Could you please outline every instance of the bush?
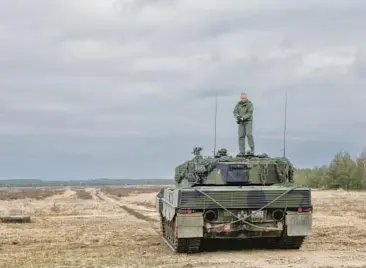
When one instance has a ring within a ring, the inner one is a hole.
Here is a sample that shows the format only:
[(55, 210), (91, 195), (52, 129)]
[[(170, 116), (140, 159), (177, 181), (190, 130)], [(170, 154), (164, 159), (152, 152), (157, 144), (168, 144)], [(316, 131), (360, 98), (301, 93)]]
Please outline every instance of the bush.
[(332, 189), (341, 188), (347, 190), (355, 190), (366, 189), (366, 150), (363, 150), (360, 156), (353, 160), (348, 152), (338, 152), (334, 157), (330, 164), (327, 166), (316, 167), (312, 169), (297, 169), (295, 172), (295, 184), (306, 185), (315, 188)]

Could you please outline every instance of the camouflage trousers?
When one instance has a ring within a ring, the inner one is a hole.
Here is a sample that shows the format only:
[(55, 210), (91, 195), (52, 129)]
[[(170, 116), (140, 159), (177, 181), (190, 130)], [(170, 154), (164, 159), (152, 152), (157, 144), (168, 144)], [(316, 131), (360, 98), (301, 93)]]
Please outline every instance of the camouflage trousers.
[(254, 152), (254, 141), (252, 131), (252, 121), (245, 121), (247, 122), (243, 122), (238, 125), (238, 132), (239, 152), (241, 153), (245, 153), (245, 139), (247, 136), (248, 144), (252, 152)]

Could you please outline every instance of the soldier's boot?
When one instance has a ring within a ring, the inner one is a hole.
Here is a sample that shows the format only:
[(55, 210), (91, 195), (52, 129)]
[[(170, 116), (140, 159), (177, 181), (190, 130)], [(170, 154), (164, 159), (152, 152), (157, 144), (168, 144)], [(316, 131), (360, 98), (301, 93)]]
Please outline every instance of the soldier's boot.
[(238, 157), (244, 157), (247, 155), (244, 153), (240, 153), (240, 152), (235, 156)]
[(248, 135), (247, 133), (248, 142), (250, 149), (250, 153), (253, 154), (255, 153), (255, 148), (253, 136), (250, 132)]

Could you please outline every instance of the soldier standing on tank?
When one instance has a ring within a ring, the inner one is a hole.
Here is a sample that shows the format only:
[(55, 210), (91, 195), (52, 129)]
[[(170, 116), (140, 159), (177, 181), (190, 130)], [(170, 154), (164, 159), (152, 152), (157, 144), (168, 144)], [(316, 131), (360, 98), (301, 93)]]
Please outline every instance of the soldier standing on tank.
[(241, 99), (235, 106), (233, 113), (237, 121), (238, 127), (238, 132), (239, 154), (245, 154), (245, 136), (248, 140), (248, 144), (250, 148), (252, 153), (254, 154), (254, 141), (252, 131), (253, 112), (254, 108), (253, 104), (247, 97), (247, 93), (241, 93)]

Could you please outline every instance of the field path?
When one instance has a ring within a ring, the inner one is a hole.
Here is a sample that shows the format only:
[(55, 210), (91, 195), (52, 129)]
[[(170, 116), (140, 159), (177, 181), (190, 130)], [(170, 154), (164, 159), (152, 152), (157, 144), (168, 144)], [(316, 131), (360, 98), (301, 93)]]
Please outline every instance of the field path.
[(158, 267), (197, 268), (267, 267), (271, 268), (286, 267), (298, 268), (303, 267), (325, 267), (329, 268), (352, 267), (366, 267), (366, 193), (352, 193), (332, 191), (314, 191), (314, 215), (313, 236), (305, 240), (303, 247), (299, 250), (249, 250), (245, 249), (218, 251), (206, 250), (202, 253), (191, 255), (174, 253), (162, 240), (158, 215), (155, 211), (155, 192), (137, 187), (133, 189), (109, 189), (105, 191), (95, 188), (86, 188), (78, 190), (87, 192), (84, 199), (76, 194), (75, 189), (67, 188), (65, 192), (42, 200), (23, 199), (0, 202), (0, 208), (16, 210), (21, 208), (33, 217), (33, 222), (29, 224), (11, 225), (0, 224), (0, 267), (16, 268), (21, 267), (46, 268), (50, 267), (77, 268), (95, 267), (108, 268), (137, 267)]

